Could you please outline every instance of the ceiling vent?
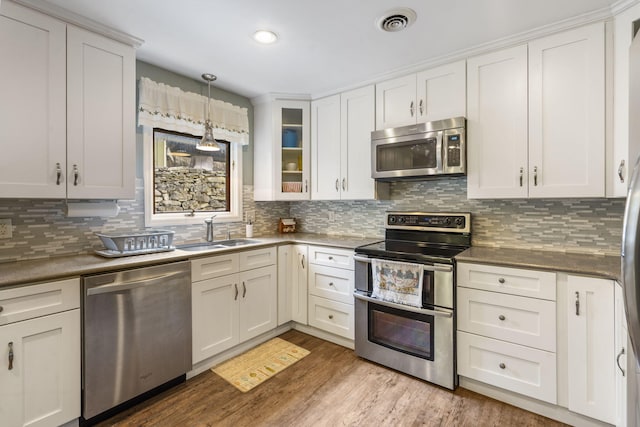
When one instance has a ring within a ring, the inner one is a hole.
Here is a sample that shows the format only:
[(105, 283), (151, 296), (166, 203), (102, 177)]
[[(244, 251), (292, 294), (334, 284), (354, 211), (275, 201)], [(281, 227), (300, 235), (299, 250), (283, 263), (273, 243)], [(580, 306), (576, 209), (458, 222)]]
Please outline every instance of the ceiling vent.
[(412, 9), (406, 8), (399, 8), (388, 11), (380, 18), (376, 22), (377, 27), (381, 30), (387, 32), (398, 32), (404, 30), (414, 23), (417, 17), (416, 13)]

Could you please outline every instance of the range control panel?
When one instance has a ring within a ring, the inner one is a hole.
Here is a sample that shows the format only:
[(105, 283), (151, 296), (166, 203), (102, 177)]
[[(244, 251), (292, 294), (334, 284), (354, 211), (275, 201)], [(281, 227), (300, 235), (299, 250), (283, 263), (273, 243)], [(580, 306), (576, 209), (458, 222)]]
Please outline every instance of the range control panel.
[(385, 225), (387, 229), (401, 229), (414, 230), (437, 231), (468, 233), (470, 232), (470, 213), (433, 213), (411, 212), (386, 212), (386, 218)]

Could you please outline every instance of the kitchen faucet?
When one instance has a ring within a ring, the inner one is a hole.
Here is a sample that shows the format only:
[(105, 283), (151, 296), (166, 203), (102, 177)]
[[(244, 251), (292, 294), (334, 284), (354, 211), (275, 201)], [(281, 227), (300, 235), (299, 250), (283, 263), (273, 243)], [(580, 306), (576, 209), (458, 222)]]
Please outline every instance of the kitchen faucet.
[(213, 220), (216, 216), (217, 215), (212, 215), (209, 219), (205, 219), (206, 229), (206, 239), (209, 243), (210, 242), (214, 241), (213, 224)]

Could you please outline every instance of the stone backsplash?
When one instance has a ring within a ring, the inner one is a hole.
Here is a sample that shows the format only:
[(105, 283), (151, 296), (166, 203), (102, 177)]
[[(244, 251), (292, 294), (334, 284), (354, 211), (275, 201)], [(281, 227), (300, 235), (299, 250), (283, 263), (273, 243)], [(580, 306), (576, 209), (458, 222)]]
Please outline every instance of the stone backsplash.
[[(291, 202), (253, 202), (253, 186), (243, 186), (244, 210), (255, 212), (254, 235), (276, 233), (279, 217), (296, 217), (298, 231), (383, 238), (384, 234), (383, 215), (386, 210), (412, 210), (446, 212), (472, 212), (472, 244), (479, 246), (534, 249), (614, 255), (619, 255), (625, 199), (566, 199), (466, 200), (466, 177), (457, 177), (418, 182), (398, 182), (391, 185), (391, 199), (383, 201), (313, 201)], [(101, 243), (94, 233), (123, 233), (144, 229), (143, 189), (139, 188), (134, 201), (120, 201), (121, 213), (115, 218), (68, 218), (64, 216), (64, 201), (44, 200), (0, 199), (0, 218), (11, 218), (13, 225), (13, 239), (0, 239), (0, 262), (85, 253), (101, 248)], [(175, 244), (204, 239), (205, 224), (188, 226), (162, 227), (176, 231)], [(244, 223), (217, 223), (215, 227), (216, 238), (222, 238), (228, 228), (233, 236), (244, 236)], [(335, 217), (329, 222), (329, 213)]]

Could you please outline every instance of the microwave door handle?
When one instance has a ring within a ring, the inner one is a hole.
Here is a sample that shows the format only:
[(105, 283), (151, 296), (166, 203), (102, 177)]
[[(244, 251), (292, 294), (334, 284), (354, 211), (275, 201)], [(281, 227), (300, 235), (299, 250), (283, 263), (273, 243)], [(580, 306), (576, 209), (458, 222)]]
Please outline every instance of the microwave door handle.
[[(424, 264), (426, 265), (422, 265), (424, 271), (442, 271), (449, 272), (453, 271), (453, 267), (449, 265), (442, 264), (438, 264), (428, 265)], [(363, 262), (370, 264), (371, 262), (371, 258), (363, 257), (355, 255), (353, 257), (355, 261)]]
[(435, 309), (425, 309), (412, 306), (394, 303), (377, 299), (363, 294), (357, 291), (354, 291), (354, 297), (359, 300), (369, 302), (388, 307), (411, 312), (439, 317), (451, 318), (453, 316), (453, 312), (448, 310), (447, 311)]
[(444, 167), (447, 163), (447, 153), (444, 135), (443, 131), (439, 131), (437, 134), (437, 141), (436, 152), (437, 170), (440, 172), (444, 172)]

